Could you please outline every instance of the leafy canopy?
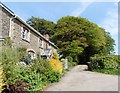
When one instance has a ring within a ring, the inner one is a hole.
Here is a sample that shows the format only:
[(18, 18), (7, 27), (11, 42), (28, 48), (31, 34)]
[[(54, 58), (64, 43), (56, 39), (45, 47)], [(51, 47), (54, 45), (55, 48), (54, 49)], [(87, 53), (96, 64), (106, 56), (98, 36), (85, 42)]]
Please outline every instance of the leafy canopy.
[(33, 17), (29, 18), (27, 22), (29, 24), (38, 31), (42, 34), (48, 34), (51, 36), (52, 42), (54, 42), (59, 48), (60, 52), (63, 56), (64, 58), (68, 56), (71, 56), (75, 62), (83, 63), (89, 61), (90, 61), (90, 57), (95, 56), (100, 56), (109, 55), (114, 53), (114, 48), (115, 42), (111, 36), (110, 37), (110, 33), (106, 32), (105, 29), (104, 29), (100, 27), (96, 24), (91, 22), (85, 18), (70, 16), (66, 16), (59, 19), (56, 24), (50, 21), (44, 19)]
[(55, 27), (55, 24), (52, 22), (41, 18), (33, 17), (33, 16), (27, 20), (27, 23), (31, 26), (42, 34), (45, 35), (43, 34), (47, 34), (52, 35)]

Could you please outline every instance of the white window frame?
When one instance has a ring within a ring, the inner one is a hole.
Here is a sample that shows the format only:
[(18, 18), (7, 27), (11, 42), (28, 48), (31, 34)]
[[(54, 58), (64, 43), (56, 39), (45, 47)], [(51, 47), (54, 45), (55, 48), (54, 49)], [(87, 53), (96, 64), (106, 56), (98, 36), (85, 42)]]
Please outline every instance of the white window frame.
[(22, 39), (30, 42), (30, 30), (25, 27), (21, 27), (21, 37)]
[(43, 39), (41, 37), (39, 40), (39, 47), (43, 48)]

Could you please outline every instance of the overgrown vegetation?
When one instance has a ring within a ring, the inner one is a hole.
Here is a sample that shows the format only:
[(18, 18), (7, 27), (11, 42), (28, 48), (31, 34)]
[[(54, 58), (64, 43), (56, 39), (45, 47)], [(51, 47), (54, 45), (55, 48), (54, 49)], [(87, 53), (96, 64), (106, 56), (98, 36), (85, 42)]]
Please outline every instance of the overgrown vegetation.
[[(43, 90), (44, 86), (45, 86), (50, 83), (58, 82), (61, 76), (61, 72), (57, 71), (55, 71), (50, 63), (52, 62), (46, 59), (42, 59), (38, 58), (33, 60), (27, 60), (30, 59), (26, 57), (27, 55), (26, 48), (12, 48), (7, 45), (7, 44), (0, 48), (1, 57), (0, 55), (0, 60), (3, 72), (3, 79), (4, 89), (8, 89), (11, 93), (21, 92), (26, 91), (26, 93), (35, 91), (39, 91)], [(22, 61), (26, 63), (26, 65), (24, 66), (19, 63)], [(59, 62), (54, 63), (57, 65), (61, 63), (58, 63), (61, 62), (57, 59), (53, 59), (56, 61), (56, 60), (59, 61)], [(57, 58), (56, 54), (55, 53), (54, 58)]]
[[(53, 42), (58, 46), (60, 50), (60, 54), (64, 56), (61, 58), (67, 58), (65, 57), (70, 56), (73, 58), (73, 62), (76, 62), (80, 64), (85, 64), (90, 61), (90, 57), (92, 57), (96, 55), (101, 56), (105, 56), (109, 54), (113, 54), (114, 52), (114, 45), (115, 43), (109, 32), (106, 32), (105, 29), (104, 29), (100, 27), (96, 24), (92, 22), (91, 23), (88, 19), (80, 17), (68, 16), (66, 16), (59, 19), (56, 24), (54, 23), (40, 18), (32, 17), (27, 21), (31, 26), (40, 32), (44, 30), (44, 32), (50, 35)], [(52, 32), (53, 34), (50, 33)], [(42, 23), (42, 27), (41, 25)]]
[(53, 53), (53, 58), (50, 59), (49, 62), (54, 72), (60, 72), (58, 73), (62, 74), (63, 67), (58, 57), (58, 54), (54, 52)]
[(112, 56), (107, 56), (95, 57), (91, 57), (91, 62), (90, 67), (92, 71), (103, 72), (101, 73), (112, 74), (120, 74), (119, 67), (120, 69), (120, 56), (116, 56), (118, 55), (114, 56), (110, 55)]

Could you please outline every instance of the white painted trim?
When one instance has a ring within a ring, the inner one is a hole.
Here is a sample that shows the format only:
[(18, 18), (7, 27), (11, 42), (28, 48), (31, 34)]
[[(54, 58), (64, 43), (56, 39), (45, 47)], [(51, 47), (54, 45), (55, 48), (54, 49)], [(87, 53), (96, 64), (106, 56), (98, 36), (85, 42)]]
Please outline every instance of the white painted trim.
[(0, 2), (0, 6), (10, 13), (10, 14), (14, 16), (14, 12), (12, 11), (3, 4)]
[(37, 53), (33, 50), (35, 49), (27, 49), (27, 52), (32, 51), (36, 54)]

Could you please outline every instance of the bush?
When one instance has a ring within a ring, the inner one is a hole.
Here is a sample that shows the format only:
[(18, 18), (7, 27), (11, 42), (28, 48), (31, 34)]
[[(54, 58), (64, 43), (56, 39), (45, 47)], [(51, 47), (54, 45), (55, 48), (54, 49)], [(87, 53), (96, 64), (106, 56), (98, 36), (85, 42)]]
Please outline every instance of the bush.
[(5, 46), (11, 48), (12, 47), (12, 43), (13, 41), (9, 38), (11, 37), (9, 37), (5, 38), (6, 39), (2, 42), (2, 46)]
[(53, 59), (53, 58), (49, 60), (49, 62), (51, 66), (53, 71), (58, 72), (61, 74), (62, 74), (63, 67), (61, 63), (58, 59)]
[(21, 62), (25, 62), (27, 65), (31, 63), (32, 60), (31, 60), (30, 56), (27, 51), (27, 48), (23, 47), (19, 48), (17, 48), (17, 53), (18, 51), (19, 58)]
[(52, 83), (57, 82), (60, 80), (61, 74), (58, 72), (51, 72), (49, 78), (48, 77), (48, 82)]
[(65, 57), (68, 59), (68, 62), (73, 62), (73, 58), (70, 56)]
[(18, 74), (18, 70), (16, 70), (20, 68), (18, 67), (19, 57), (16, 51), (16, 49), (14, 49), (6, 47), (2, 47), (1, 51), (0, 49), (1, 56), (0, 57), (0, 61), (2, 65), (3, 75), (3, 82), (6, 84), (13, 82), (17, 82), (16, 81)]
[[(30, 67), (31, 71), (32, 71), (40, 76), (39, 77), (38, 79), (40, 80), (40, 81), (37, 81), (41, 84), (38, 85), (40, 85), (42, 86), (43, 89), (43, 86), (47, 84), (50, 83), (58, 82), (61, 76), (61, 74), (56, 71), (53, 70), (51, 66), (51, 64), (49, 64), (49, 61), (45, 59), (36, 59), (32, 61), (32, 63)], [(42, 88), (40, 86), (38, 88)], [(36, 76), (32, 75), (33, 76), (35, 77)], [(39, 82), (41, 81), (42, 82), (41, 83)], [(37, 86), (38, 84), (36, 84)]]
[(78, 65), (77, 64), (77, 62), (68, 62), (68, 66), (71, 67)]
[(65, 58), (69, 59), (68, 60), (68, 66), (71, 67), (78, 65), (77, 64), (77, 62), (73, 62), (73, 58), (70, 56), (69, 56)]
[(101, 57), (92, 57), (91, 60), (91, 64), (90, 62), (91, 68), (91, 70), (104, 72), (105, 70), (105, 73), (111, 73), (108, 71), (110, 71), (114, 70), (113, 75), (116, 70), (118, 72), (120, 61), (120, 57), (119, 59), (120, 56), (103, 56)]
[(59, 59), (58, 54), (55, 52), (53, 52), (53, 58), (55, 59)]
[(42, 75), (38, 73), (34, 72), (30, 69), (29, 68), (25, 68), (21, 67), (21, 70), (19, 72), (19, 79), (23, 81), (24, 83), (25, 81), (26, 86), (27, 84), (26, 89), (28, 91), (39, 91), (43, 89), (44, 83), (42, 80)]
[(31, 70), (37, 73), (39, 73), (43, 74), (47, 76), (50, 71), (52, 70), (51, 66), (48, 61), (47, 59), (42, 59), (38, 58), (40, 59), (34, 59), (32, 62), (31, 67), (30, 65)]
[[(5, 88), (9, 87), (8, 90), (11, 91), (12, 91), (12, 93), (18, 92), (18, 91), (22, 93), (21, 91), (41, 91), (45, 85), (49, 83), (58, 82), (61, 76), (62, 70), (62, 66), (59, 60), (58, 59), (54, 59), (50, 61), (43, 59), (38, 59), (32, 60), (32, 61), (29, 65), (24, 67), (24, 66), (19, 65), (19, 60), (20, 62), (23, 57), (22, 58), (22, 53), (24, 53), (24, 48), (23, 51), (20, 49), (11, 48), (7, 46), (3, 46), (5, 47), (0, 48), (0, 54), (1, 52), (0, 61), (0, 66), (2, 66), (3, 74), (3, 81), (6, 86)], [(54, 66), (52, 65), (49, 63), (54, 63), (54, 64)], [(55, 66), (56, 65), (59, 68), (55, 68)], [(52, 68), (52, 66), (53, 66), (55, 69)], [(57, 62), (55, 63), (53, 62)]]

